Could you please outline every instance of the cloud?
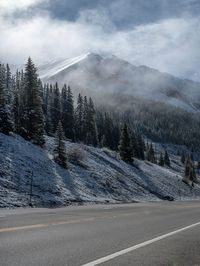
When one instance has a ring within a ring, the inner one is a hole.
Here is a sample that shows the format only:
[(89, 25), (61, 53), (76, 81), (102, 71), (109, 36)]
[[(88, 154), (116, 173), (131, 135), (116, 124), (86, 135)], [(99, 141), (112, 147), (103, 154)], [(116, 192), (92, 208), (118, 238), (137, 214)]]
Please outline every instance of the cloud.
[[(190, 17), (168, 18), (149, 24), (145, 24), (118, 30), (110, 18), (109, 11), (101, 7), (97, 9), (90, 9), (81, 11), (78, 19), (73, 22), (53, 18), (47, 13), (29, 18), (20, 18), (13, 22), (11, 19), (0, 16), (0, 30), (1, 34), (0, 51), (0, 57), (2, 61), (13, 63), (23, 63), (30, 54), (37, 63), (53, 59), (70, 57), (79, 55), (83, 53), (90, 52), (114, 54), (133, 63), (139, 64), (143, 64), (183, 77), (196, 77), (196, 69), (200, 69), (200, 56), (198, 44), (200, 43), (200, 17)], [(19, 8), (27, 9), (37, 1), (30, 0), (26, 1), (20, 0), (22, 4)], [(17, 3), (12, 9), (16, 11), (19, 7)], [(7, 0), (0, 3), (4, 4), (12, 0)], [(37, 0), (38, 3), (43, 1)]]
[(0, 3), (0, 15), (10, 15), (14, 13), (15, 12), (20, 11), (24, 11), (31, 7), (36, 5), (40, 3), (46, 1), (44, 0), (19, 0), (15, 1), (11, 0), (1, 0)]

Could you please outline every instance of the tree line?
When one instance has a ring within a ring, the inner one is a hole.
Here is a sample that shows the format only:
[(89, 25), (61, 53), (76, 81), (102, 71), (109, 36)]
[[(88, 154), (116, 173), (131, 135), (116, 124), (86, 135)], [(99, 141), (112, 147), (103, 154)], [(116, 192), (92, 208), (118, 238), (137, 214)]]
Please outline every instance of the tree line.
[[(58, 83), (54, 84), (45, 84), (43, 85), (37, 74), (37, 70), (30, 57), (25, 65), (25, 69), (21, 71), (17, 71), (15, 75), (12, 75), (8, 63), (6, 66), (0, 63), (0, 132), (7, 134), (14, 132), (19, 135), (37, 145), (43, 147), (45, 143), (44, 135), (55, 136), (59, 139), (64, 138), (76, 142), (81, 142), (88, 145), (103, 147), (107, 147), (113, 150), (118, 150), (119, 146), (121, 131), (121, 121), (115, 122), (108, 113), (95, 110), (94, 102), (90, 97), (78, 95), (76, 103), (74, 105), (74, 97), (70, 86), (65, 85), (60, 89)], [(145, 158), (142, 144), (144, 142), (141, 135), (137, 135), (134, 141), (135, 148), (134, 155), (141, 159)], [(63, 143), (58, 141), (59, 145)]]
[(76, 108), (74, 108), (74, 103), (72, 91), (70, 87), (65, 85), (60, 89), (57, 82), (55, 85), (45, 84), (42, 91), (43, 106), (43, 110), (45, 121), (45, 130), (46, 134), (50, 136), (54, 136), (58, 126), (58, 124), (60, 121), (63, 128), (65, 138), (72, 141), (77, 142), (82, 142), (89, 145), (98, 146), (98, 138), (96, 122), (95, 113), (95, 109), (93, 101), (90, 97), (88, 100), (87, 96), (78, 95), (77, 100)]
[(127, 120), (132, 122), (137, 129), (141, 132), (147, 137), (155, 142), (169, 143), (182, 145), (186, 145), (190, 150), (191, 148), (195, 151), (199, 152), (200, 148), (200, 112), (189, 112), (181, 108), (169, 105), (158, 101), (154, 101), (141, 98), (136, 96), (132, 96), (120, 93), (119, 94), (115, 93), (107, 97), (106, 104), (101, 108), (109, 108), (108, 106), (110, 103), (110, 110), (114, 102), (115, 106), (116, 113), (118, 111), (121, 115), (126, 116)]
[(65, 138), (74, 141), (82, 141), (86, 144), (90, 144), (96, 146), (98, 143), (98, 138), (96, 125), (94, 104), (91, 98), (83, 97), (79, 94), (78, 96), (76, 109), (74, 109), (73, 95), (70, 87), (65, 85), (64, 85), (61, 91), (57, 83), (55, 85), (47, 84), (43, 85), (37, 74), (37, 70), (30, 57), (29, 58), (24, 71), (17, 71), (16, 75), (12, 76), (9, 66), (0, 64), (0, 131), (6, 134), (10, 132), (14, 132), (42, 147), (45, 144), (44, 135), (54, 136), (60, 120), (64, 131)]
[(141, 132), (137, 131), (131, 123), (129, 123), (129, 119), (121, 119), (115, 118), (110, 114), (101, 110), (96, 110), (92, 98), (79, 94), (75, 103), (73, 94), (70, 86), (64, 85), (60, 88), (58, 83), (52, 84), (45, 84), (43, 85), (37, 74), (37, 70), (30, 57), (25, 66), (25, 70), (17, 71), (15, 75), (12, 75), (10, 70), (9, 65), (0, 64), (0, 132), (7, 134), (14, 132), (31, 141), (35, 144), (43, 147), (45, 143), (44, 135), (52, 136), (56, 136), (55, 161), (66, 168), (66, 155), (64, 141), (65, 138), (74, 142), (81, 142), (88, 145), (102, 147), (106, 147), (119, 152), (121, 159), (128, 163), (133, 163), (134, 158), (145, 160), (164, 166), (165, 165), (170, 167), (170, 159), (167, 150), (160, 154), (160, 158), (156, 157), (155, 146), (151, 143), (145, 142)]

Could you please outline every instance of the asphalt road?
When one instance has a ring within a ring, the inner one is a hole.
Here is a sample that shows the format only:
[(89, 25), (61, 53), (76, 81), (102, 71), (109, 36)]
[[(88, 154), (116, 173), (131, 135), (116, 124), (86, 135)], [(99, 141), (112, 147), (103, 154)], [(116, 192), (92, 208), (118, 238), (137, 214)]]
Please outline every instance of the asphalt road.
[(32, 209), (0, 210), (0, 266), (69, 266), (98, 265), (111, 266), (124, 265), (122, 266), (141, 265), (155, 266), (158, 265), (168, 265), (181, 266), (200, 265), (200, 202), (196, 201), (194, 202), (172, 202), (140, 203), (136, 204), (72, 207), (56, 209)]

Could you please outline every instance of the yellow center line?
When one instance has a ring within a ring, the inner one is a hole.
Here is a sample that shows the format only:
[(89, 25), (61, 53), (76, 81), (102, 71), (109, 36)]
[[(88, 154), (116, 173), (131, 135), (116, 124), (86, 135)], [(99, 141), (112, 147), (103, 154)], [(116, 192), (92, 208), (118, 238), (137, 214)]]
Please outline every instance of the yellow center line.
[(92, 221), (96, 219), (93, 217), (90, 218), (73, 220), (65, 221), (52, 222), (50, 223), (42, 224), (28, 225), (16, 227), (0, 228), (0, 233), (7, 232), (11, 232), (21, 230), (29, 229), (42, 228), (52, 226), (62, 225), (69, 224), (73, 224), (87, 221), (89, 221), (87, 222)]
[(17, 227), (3, 228), (0, 229), (0, 233), (5, 232), (9, 232), (21, 230), (28, 229), (36, 228), (40, 228), (49, 226), (49, 224), (37, 224), (33, 225), (21, 226)]
[(65, 221), (61, 221), (46, 223), (37, 224), (21, 226), (16, 227), (0, 228), (0, 233), (8, 232), (12, 232), (22, 230), (31, 229), (42, 228), (52, 226), (64, 225), (69, 224), (74, 224), (84, 222), (89, 222), (94, 221), (100, 219), (112, 219), (125, 217), (130, 216), (134, 213), (127, 213), (125, 214), (109, 216), (102, 216), (86, 218), (81, 219), (77, 219)]

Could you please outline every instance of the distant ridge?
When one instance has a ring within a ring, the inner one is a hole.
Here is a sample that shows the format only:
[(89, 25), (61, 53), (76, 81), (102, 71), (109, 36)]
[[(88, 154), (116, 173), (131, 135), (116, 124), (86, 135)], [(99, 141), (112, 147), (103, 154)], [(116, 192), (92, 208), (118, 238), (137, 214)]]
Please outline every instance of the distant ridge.
[(66, 83), (81, 91), (100, 94), (108, 94), (117, 93), (129, 96), (139, 97), (143, 99), (159, 102), (161, 102), (178, 107), (190, 112), (200, 112), (200, 83), (184, 79), (181, 79), (167, 73), (162, 73), (155, 69), (143, 65), (141, 66), (135, 66), (128, 62), (113, 55), (105, 56), (93, 53), (87, 53), (76, 57), (46, 63), (38, 67), (39, 75), (43, 82), (54, 83), (56, 81), (61, 84)]

